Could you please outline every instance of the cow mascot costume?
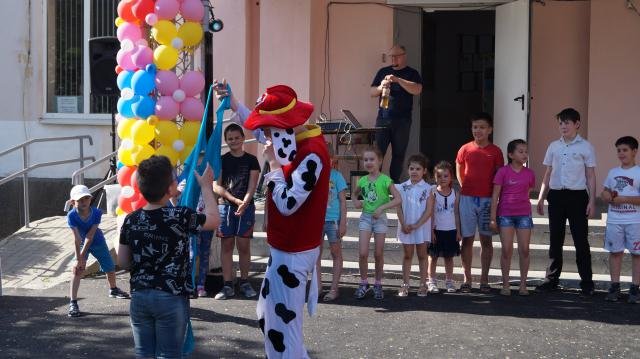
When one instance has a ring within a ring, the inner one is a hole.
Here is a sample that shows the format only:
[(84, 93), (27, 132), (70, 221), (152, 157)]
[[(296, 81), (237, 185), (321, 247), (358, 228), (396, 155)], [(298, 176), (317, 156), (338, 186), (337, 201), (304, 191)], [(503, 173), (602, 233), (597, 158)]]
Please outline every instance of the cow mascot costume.
[(272, 168), (265, 176), (268, 190), (266, 199), (267, 241), (272, 249), (259, 297), (257, 312), (259, 323), (265, 337), (265, 350), (268, 358), (309, 358), (303, 342), (303, 312), (307, 279), (311, 273), (311, 281), (308, 305), (309, 314), (314, 315), (317, 303), (318, 289), (315, 266), (322, 240), (322, 234), (328, 197), (330, 162), (326, 144), (319, 126), (304, 124), (313, 111), (313, 104), (298, 101), (295, 91), (288, 86), (279, 85), (268, 88), (260, 98), (244, 124), (249, 130), (261, 129), (268, 140), (263, 155)]

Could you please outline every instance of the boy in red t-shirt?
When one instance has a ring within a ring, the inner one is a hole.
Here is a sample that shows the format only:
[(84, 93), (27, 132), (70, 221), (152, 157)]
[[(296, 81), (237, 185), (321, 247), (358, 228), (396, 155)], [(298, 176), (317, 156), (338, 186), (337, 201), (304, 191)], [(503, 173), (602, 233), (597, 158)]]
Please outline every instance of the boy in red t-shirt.
[(471, 129), (474, 140), (464, 145), (459, 149), (456, 159), (456, 176), (462, 188), (460, 193), (459, 210), (462, 240), (461, 257), (464, 273), (464, 282), (460, 288), (461, 292), (470, 292), (472, 283), (471, 276), (472, 251), (476, 228), (479, 232), (481, 244), (481, 267), (480, 290), (487, 293), (491, 289), (488, 283), (488, 275), (493, 253), (490, 224), (490, 212), (493, 183), (492, 183), (496, 170), (504, 165), (504, 159), (503, 154), (499, 147), (491, 143), (489, 137), (493, 129), (493, 119), (488, 113), (478, 113), (471, 120)]

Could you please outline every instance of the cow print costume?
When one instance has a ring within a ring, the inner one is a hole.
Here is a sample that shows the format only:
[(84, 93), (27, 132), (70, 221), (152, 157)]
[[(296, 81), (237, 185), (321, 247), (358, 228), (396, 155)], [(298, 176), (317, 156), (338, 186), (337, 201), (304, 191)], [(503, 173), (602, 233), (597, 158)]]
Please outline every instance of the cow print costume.
[(265, 335), (265, 349), (269, 358), (308, 358), (302, 337), (303, 312), (307, 279), (311, 273), (311, 280), (308, 307), (311, 316), (315, 311), (317, 300), (317, 278), (315, 267), (322, 236), (322, 228), (328, 195), (328, 177), (330, 166), (327, 150), (319, 128), (315, 126), (307, 126), (307, 131), (297, 135), (297, 153), (291, 164), (267, 174), (265, 180), (269, 183), (267, 235), (271, 250), (271, 255), (260, 294), (257, 311), (261, 327)]
[(257, 313), (259, 325), (265, 337), (265, 351), (268, 358), (309, 358), (304, 345), (302, 328), (307, 279), (311, 275), (311, 281), (308, 306), (309, 314), (314, 315), (317, 303), (318, 289), (315, 266), (322, 240), (322, 233), (329, 192), (330, 161), (326, 143), (319, 127), (314, 125), (303, 125), (313, 112), (313, 104), (298, 101), (294, 90), (284, 85), (277, 85), (267, 89), (244, 122), (246, 128), (257, 131), (268, 129), (271, 134), (270, 139), (273, 144), (275, 159), (282, 166), (266, 174), (267, 193), (265, 207), (267, 214), (267, 240), (271, 250), (271, 254), (258, 300)]

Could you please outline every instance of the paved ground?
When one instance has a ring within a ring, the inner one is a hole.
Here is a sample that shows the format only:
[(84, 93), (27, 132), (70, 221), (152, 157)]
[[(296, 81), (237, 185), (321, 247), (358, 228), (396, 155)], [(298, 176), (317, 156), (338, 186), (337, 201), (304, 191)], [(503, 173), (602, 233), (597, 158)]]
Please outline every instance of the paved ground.
[[(386, 298), (380, 302), (370, 298), (360, 301), (351, 298), (354, 288), (355, 277), (345, 276), (340, 298), (332, 304), (320, 304), (318, 317), (305, 318), (305, 333), (307, 346), (312, 358), (486, 358), (490, 357), (511, 358), (636, 358), (640, 356), (640, 305), (604, 302), (602, 291), (590, 299), (583, 299), (573, 290), (527, 297), (501, 297), (496, 289), (490, 294), (443, 294), (420, 298), (413, 294), (407, 298), (393, 297), (399, 283), (396, 279), (387, 279)], [(80, 290), (82, 318), (66, 317), (68, 283), (63, 283), (46, 290), (6, 289), (0, 300), (0, 358), (114, 358), (133, 357), (131, 332), (128, 321), (128, 301), (107, 298), (104, 277), (83, 279)], [(255, 300), (237, 299), (219, 302), (207, 297), (192, 301), (192, 314), (198, 348), (192, 358), (263, 358), (262, 338), (255, 321)], [(125, 289), (128, 274), (119, 274), (119, 281)], [(254, 284), (258, 285), (261, 278), (253, 277)]]

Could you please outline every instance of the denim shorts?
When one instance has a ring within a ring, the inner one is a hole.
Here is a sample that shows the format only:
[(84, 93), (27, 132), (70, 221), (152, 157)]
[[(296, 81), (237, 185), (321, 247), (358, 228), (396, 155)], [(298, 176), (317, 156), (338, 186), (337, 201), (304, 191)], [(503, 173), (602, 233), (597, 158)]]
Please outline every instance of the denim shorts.
[(189, 299), (185, 296), (177, 296), (161, 290), (152, 289), (132, 290), (130, 305), (130, 320), (133, 333), (136, 357), (153, 358), (182, 358), (182, 351), (189, 319)]
[(236, 216), (235, 213), (238, 207), (234, 205), (228, 204), (220, 205), (218, 206), (221, 222), (216, 235), (221, 238), (235, 237), (248, 238), (253, 238), (253, 230), (255, 222), (255, 206), (252, 202), (245, 210), (241, 216)]
[(513, 227), (516, 229), (532, 229), (533, 225), (532, 216), (498, 216), (497, 223), (499, 227)]
[(92, 244), (86, 256), (85, 260), (87, 260), (89, 254), (96, 258), (100, 266), (100, 270), (105, 273), (111, 272), (115, 271), (115, 264), (112, 258), (107, 244), (103, 242), (102, 244)]
[(362, 212), (359, 223), (359, 230), (364, 231), (376, 233), (387, 233), (387, 217), (385, 212), (378, 219), (374, 219), (373, 214)]
[(337, 243), (339, 240), (338, 234), (339, 226), (339, 221), (325, 221), (323, 229), (323, 236), (326, 236), (327, 239), (330, 244)]
[(475, 236), (476, 228), (481, 235), (488, 236), (494, 235), (489, 226), (490, 222), (490, 217), (491, 197), (481, 197), (461, 195), (459, 203), (459, 212), (461, 224), (461, 236), (464, 238)]

